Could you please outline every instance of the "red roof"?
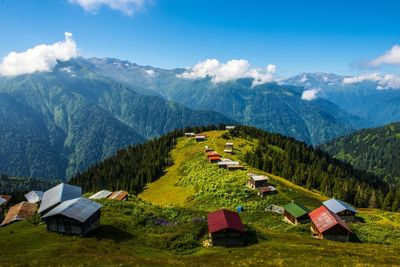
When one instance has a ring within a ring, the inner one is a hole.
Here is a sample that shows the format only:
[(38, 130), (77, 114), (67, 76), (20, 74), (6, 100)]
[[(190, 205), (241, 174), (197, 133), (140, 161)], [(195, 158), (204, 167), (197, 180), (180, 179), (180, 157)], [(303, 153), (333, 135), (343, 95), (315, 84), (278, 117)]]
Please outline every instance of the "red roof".
[(219, 156), (209, 156), (209, 158), (208, 156), (209, 160), (220, 159), (222, 158)]
[(322, 233), (327, 230), (339, 224), (342, 227), (351, 232), (350, 228), (347, 225), (339, 216), (332, 212), (324, 206), (322, 206), (318, 208), (309, 213), (309, 216), (311, 220), (315, 225), (319, 232)]
[(208, 225), (209, 233), (213, 233), (218, 232), (222, 230), (228, 229), (235, 230), (241, 232), (245, 232), (245, 228), (242, 222), (238, 213), (236, 212), (231, 211), (223, 209), (222, 209), (215, 211), (208, 214)]
[(210, 152), (208, 152), (207, 155), (207, 157), (218, 156), (220, 156), (218, 152), (214, 151)]

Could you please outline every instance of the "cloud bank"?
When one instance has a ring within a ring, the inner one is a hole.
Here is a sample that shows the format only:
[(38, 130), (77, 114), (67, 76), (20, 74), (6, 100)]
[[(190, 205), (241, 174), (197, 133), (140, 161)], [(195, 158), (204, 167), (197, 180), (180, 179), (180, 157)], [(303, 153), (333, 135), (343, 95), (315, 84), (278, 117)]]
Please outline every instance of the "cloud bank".
[(390, 50), (386, 52), (382, 55), (376, 58), (369, 62), (369, 66), (374, 67), (378, 67), (384, 65), (400, 65), (400, 45), (394, 45)]
[(400, 76), (395, 75), (391, 74), (385, 74), (385, 75), (377, 73), (366, 73), (368, 74), (363, 74), (356, 76), (349, 77), (345, 77), (342, 82), (344, 84), (355, 84), (360, 83), (366, 81), (370, 81), (375, 82), (378, 84), (377, 89), (383, 90), (384, 89), (400, 89)]
[(311, 89), (310, 89), (303, 91), (301, 98), (302, 100), (311, 101), (319, 97), (317, 95), (321, 90), (317, 88), (313, 88)]
[(76, 56), (77, 52), (76, 44), (72, 37), (72, 33), (66, 32), (64, 41), (61, 41), (51, 45), (41, 44), (43, 45), (38, 45), (23, 52), (12, 52), (2, 59), (0, 66), (0, 76), (16, 76), (24, 74), (29, 74), (37, 72), (44, 72), (51, 71), (57, 63), (57, 61), (66, 61)]
[(207, 60), (200, 62), (193, 67), (181, 74), (177, 75), (177, 77), (187, 79), (200, 79), (210, 77), (213, 83), (220, 83), (225, 82), (242, 78), (253, 78), (253, 86), (273, 81), (274, 77), (273, 75), (276, 70), (276, 66), (271, 64), (263, 68), (252, 68), (250, 64), (247, 60), (241, 59), (235, 59), (222, 63), (215, 59), (207, 59)]
[(85, 11), (95, 13), (103, 6), (119, 11), (125, 15), (131, 16), (140, 11), (144, 9), (144, 8), (151, 0), (69, 0), (70, 3), (78, 5), (82, 7)]

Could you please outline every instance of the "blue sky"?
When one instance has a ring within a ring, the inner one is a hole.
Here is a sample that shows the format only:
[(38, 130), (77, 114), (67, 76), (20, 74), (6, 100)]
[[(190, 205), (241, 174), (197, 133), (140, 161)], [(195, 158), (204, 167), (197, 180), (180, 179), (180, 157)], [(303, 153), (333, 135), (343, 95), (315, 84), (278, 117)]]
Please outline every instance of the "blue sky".
[[(143, 8), (131, 16), (104, 6), (95, 11), (85, 11), (83, 7), (65, 0), (0, 0), (0, 16), (1, 20), (0, 35), (0, 58), (12, 51), (23, 51), (38, 44), (46, 43), (50, 44), (63, 39), (65, 31), (72, 32), (81, 56), (113, 57), (124, 59), (140, 64), (168, 68), (192, 66), (197, 63), (208, 58), (215, 58), (223, 62), (232, 59), (246, 59), (254, 66), (264, 67), (269, 64), (275, 64), (279, 73), (286, 76), (303, 72), (331, 72), (341, 74), (354, 74), (366, 71), (354, 66), (356, 62), (374, 59), (387, 51), (393, 46), (400, 43), (400, 1), (342, 0), (275, 1), (235, 0), (153, 0)], [(399, 73), (399, 66), (380, 68), (381, 72)]]

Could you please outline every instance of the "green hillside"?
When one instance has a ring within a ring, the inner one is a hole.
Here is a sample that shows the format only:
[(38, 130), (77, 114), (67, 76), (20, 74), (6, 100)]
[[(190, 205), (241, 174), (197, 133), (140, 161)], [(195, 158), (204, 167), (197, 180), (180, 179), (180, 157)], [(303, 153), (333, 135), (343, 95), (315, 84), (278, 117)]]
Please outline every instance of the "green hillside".
[[(44, 224), (38, 224), (37, 218), (27, 222), (17, 223), (0, 229), (1, 238), (7, 245), (7, 249), (0, 250), (1, 265), (26, 265), (26, 263), (39, 266), (56, 265), (113, 265), (130, 266), (134, 265), (155, 266), (263, 266), (292, 265), (297, 266), (398, 265), (400, 261), (398, 251), (400, 247), (400, 214), (372, 209), (359, 209), (360, 222), (349, 224), (353, 231), (352, 242), (344, 243), (312, 239), (308, 226), (293, 226), (284, 222), (282, 215), (265, 211), (265, 207), (271, 204), (281, 205), (293, 199), (311, 209), (317, 208), (326, 197), (315, 190), (303, 188), (281, 177), (269, 174), (250, 166), (244, 171), (231, 172), (219, 169), (214, 165), (207, 162), (203, 149), (207, 145), (222, 153), (225, 142), (233, 141), (235, 145), (235, 155), (223, 155), (230, 158), (241, 160), (261, 142), (256, 139), (230, 136), (224, 131), (209, 129), (207, 142), (196, 143), (193, 139), (181, 137), (176, 139), (176, 145), (171, 149), (167, 167), (156, 182), (151, 183), (136, 197), (132, 195), (128, 202), (117, 202), (110, 200), (103, 200), (101, 226), (89, 236), (85, 238), (61, 235), (47, 232)], [(241, 215), (247, 230), (246, 246), (240, 248), (202, 247), (202, 241), (208, 238), (205, 217), (208, 211), (223, 207), (234, 209), (239, 205), (243, 205), (245, 210)], [(261, 199), (252, 191), (244, 190), (248, 171), (268, 175), (272, 183), (276, 186), (278, 193)], [(283, 154), (283, 149), (271, 145), (271, 149)], [(101, 171), (108, 171), (105, 164)]]
[(357, 168), (371, 172), (383, 177), (385, 181), (396, 183), (400, 183), (400, 123), (393, 123), (382, 127), (362, 130), (353, 134), (333, 140), (333, 141), (321, 146), (321, 148), (336, 158), (350, 163)]

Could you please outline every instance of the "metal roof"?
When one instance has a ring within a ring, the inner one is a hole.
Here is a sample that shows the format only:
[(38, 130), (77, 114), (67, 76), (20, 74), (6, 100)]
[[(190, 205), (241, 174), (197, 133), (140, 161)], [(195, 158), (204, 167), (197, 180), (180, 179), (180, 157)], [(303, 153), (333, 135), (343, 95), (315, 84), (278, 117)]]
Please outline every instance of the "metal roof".
[(122, 201), (123, 200), (127, 197), (129, 193), (125, 191), (115, 191), (117, 192), (113, 192), (108, 198), (109, 199), (113, 199)]
[(98, 203), (88, 199), (82, 197), (78, 198), (65, 201), (50, 211), (45, 215), (41, 218), (47, 218), (52, 216), (61, 215), (73, 219), (83, 223), (88, 219), (102, 207), (102, 205)]
[(296, 218), (298, 218), (308, 213), (309, 213), (309, 209), (304, 206), (293, 201), (292, 202), (287, 204), (283, 206), (284, 210), (288, 212), (290, 214)]
[(238, 213), (236, 212), (231, 211), (223, 209), (222, 209), (209, 213), (207, 217), (209, 233), (214, 233), (222, 230), (227, 229), (235, 230), (241, 232), (245, 232), (245, 228), (242, 222)]
[(232, 160), (227, 161), (223, 159), (221, 160), (223, 161), (218, 162), (218, 165), (239, 165), (239, 162), (235, 161), (230, 161)]
[(79, 187), (67, 184), (62, 183), (46, 191), (43, 195), (42, 201), (39, 209), (39, 213), (40, 213), (64, 201), (81, 197), (82, 195), (82, 189)]
[(357, 212), (354, 207), (347, 203), (338, 199), (334, 199), (334, 198), (323, 202), (322, 204), (330, 210), (335, 213), (337, 213), (341, 212), (345, 210), (349, 210), (355, 213), (357, 213)]
[(88, 198), (90, 199), (101, 199), (109, 197), (112, 193), (111, 191), (106, 190), (102, 190), (93, 195)]
[(255, 181), (267, 181), (268, 179), (266, 176), (262, 175), (254, 175), (250, 177)]
[(8, 212), (4, 220), (0, 226), (3, 226), (11, 223), (16, 221), (20, 221), (28, 219), (34, 216), (36, 212), (37, 206), (37, 204), (26, 202), (22, 202), (18, 204), (11, 207)]
[(45, 194), (41, 191), (31, 191), (24, 195), (28, 202), (31, 203), (38, 203), (43, 198), (43, 194)]
[(322, 206), (318, 208), (309, 213), (309, 216), (311, 220), (314, 224), (320, 233), (322, 233), (336, 225), (339, 225), (350, 232), (351, 232), (350, 228), (347, 225), (339, 216), (334, 213), (324, 206)]
[(7, 200), (0, 197), (0, 206), (6, 203), (7, 201)]

